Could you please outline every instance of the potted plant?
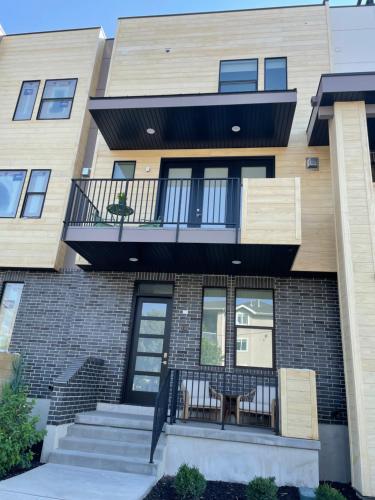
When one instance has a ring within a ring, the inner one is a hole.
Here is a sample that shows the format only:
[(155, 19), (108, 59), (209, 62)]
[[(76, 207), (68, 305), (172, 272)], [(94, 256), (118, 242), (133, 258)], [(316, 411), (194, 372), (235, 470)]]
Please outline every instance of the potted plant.
[(129, 216), (133, 214), (134, 210), (126, 204), (126, 194), (122, 192), (117, 195), (118, 203), (108, 205), (107, 208), (108, 212), (112, 214), (112, 215), (121, 216)]

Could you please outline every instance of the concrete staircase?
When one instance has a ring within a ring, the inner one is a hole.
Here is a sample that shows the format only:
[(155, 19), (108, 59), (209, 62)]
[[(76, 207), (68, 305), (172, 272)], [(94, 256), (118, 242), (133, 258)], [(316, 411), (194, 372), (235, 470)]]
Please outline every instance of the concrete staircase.
[(68, 427), (67, 435), (60, 439), (58, 448), (51, 453), (48, 461), (52, 463), (110, 470), (115, 471), (159, 476), (164, 446), (162, 435), (154, 456), (154, 463), (150, 465), (149, 460), (153, 420), (153, 408), (148, 408), (125, 405), (113, 405), (98, 403), (97, 410), (76, 415), (75, 423)]

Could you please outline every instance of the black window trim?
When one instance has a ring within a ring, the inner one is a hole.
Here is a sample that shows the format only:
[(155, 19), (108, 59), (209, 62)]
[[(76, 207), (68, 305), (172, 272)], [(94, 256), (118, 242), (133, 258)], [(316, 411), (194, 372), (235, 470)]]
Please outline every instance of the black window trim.
[(12, 219), (17, 218), (17, 216), (22, 195), (24, 188), (25, 182), (27, 175), (27, 169), (9, 169), (3, 168), (5, 169), (0, 169), (0, 172), (23, 172), (25, 173), (22, 184), (16, 210), (14, 216), (5, 216), (5, 217), (0, 215), (0, 219)]
[[(239, 368), (253, 370), (251, 369), (259, 370), (274, 371), (276, 367), (276, 342), (275, 338), (276, 334), (275, 321), (275, 290), (272, 288), (263, 288), (245, 287), (235, 287), (234, 292), (234, 368)], [(272, 367), (245, 366), (237, 364), (237, 328), (246, 328), (246, 326), (236, 324), (236, 305), (237, 291), (240, 290), (270, 291), (272, 291), (273, 311), (273, 327), (254, 326), (250, 326), (249, 328), (262, 330), (272, 330)]]
[[(12, 121), (28, 121), (32, 120), (33, 112), (34, 114), (35, 105), (37, 100), (40, 87), (41, 80), (23, 80), (21, 84), (20, 90), (18, 96), (14, 112), (13, 114)], [(28, 118), (16, 119), (15, 117), (19, 103), (21, 96), (22, 90), (25, 83), (38, 83), (37, 91), (36, 92), (31, 113), (30, 118)]]
[[(43, 211), (47, 192), (51, 175), (51, 169), (31, 169), (30, 173), (23, 201), (22, 210), (21, 208), (20, 218), (29, 219), (41, 219)], [(38, 171), (48, 172), (48, 177), (46, 187), (44, 192), (29, 192), (29, 187), (33, 172)], [(40, 215), (38, 216), (25, 216), (24, 213), (27, 201), (29, 195), (43, 195), (43, 200), (41, 208)]]
[[(220, 368), (224, 369), (227, 365), (227, 352), (226, 345), (227, 347), (228, 328), (228, 324), (227, 320), (228, 316), (228, 288), (224, 286), (202, 286), (201, 309), (200, 327), (199, 348), (199, 361), (198, 365), (202, 367), (207, 367)], [(214, 365), (203, 364), (201, 356), (202, 354), (203, 322), (204, 303), (205, 289), (218, 289), (225, 290), (225, 332), (224, 355), (223, 365), (216, 364)]]
[(266, 61), (270, 60), (283, 59), (285, 60), (286, 81), (286, 88), (284, 89), (275, 90), (271, 90), (268, 92), (287, 91), (288, 89), (288, 60), (287, 56), (279, 56), (277, 57), (268, 57), (264, 59), (264, 90), (267, 91), (267, 81), (266, 72), (267, 74), (266, 67)]
[[(41, 121), (56, 120), (65, 120), (70, 119), (72, 111), (77, 88), (78, 84), (78, 78), (77, 77), (73, 78), (54, 78), (46, 79), (44, 83), (43, 91), (41, 96), (37, 115), (36, 119)], [(58, 100), (71, 100), (71, 106), (69, 112), (69, 116), (62, 118), (41, 118), (40, 116), (42, 108), (44, 101), (55, 101)], [(51, 81), (65, 81), (67, 80), (74, 80), (76, 83), (74, 90), (73, 97), (46, 98), (43, 97), (46, 87), (47, 83)]]
[[(257, 92), (259, 89), (259, 58), (243, 58), (239, 59), (228, 59), (220, 60), (219, 63), (219, 68), (218, 89), (218, 93), (222, 93), (220, 89), (221, 85), (221, 69), (222, 63), (228, 62), (232, 62), (237, 61), (235, 62), (246, 61), (256, 61), (256, 69), (257, 77), (255, 82), (256, 84), (256, 89), (252, 91), (234, 91), (231, 93), (253, 92)], [(227, 83), (251, 83), (255, 81), (253, 80), (235, 80), (228, 82), (224, 82)]]
[(114, 176), (115, 169), (116, 163), (126, 163), (126, 162), (130, 163), (130, 162), (134, 164), (134, 168), (133, 177), (132, 179), (134, 179), (136, 168), (136, 160), (114, 160), (113, 165), (111, 179), (114, 180), (131, 180), (129, 179), (115, 179)]

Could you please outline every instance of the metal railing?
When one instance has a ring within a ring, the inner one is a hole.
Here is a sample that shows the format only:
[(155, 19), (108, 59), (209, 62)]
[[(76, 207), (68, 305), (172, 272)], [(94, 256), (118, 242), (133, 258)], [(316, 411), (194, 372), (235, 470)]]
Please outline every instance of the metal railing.
[(151, 456), (151, 460), (164, 424), (169, 419), (169, 423), (173, 424), (178, 420), (185, 422), (194, 421), (217, 424), (224, 430), (226, 425), (232, 425), (248, 427), (259, 427), (271, 429), (278, 435), (279, 432), (278, 379), (276, 370), (249, 369), (244, 373), (230, 373), (218, 370), (170, 369), (156, 399)]
[(65, 227), (72, 226), (97, 227), (115, 227), (127, 225), (152, 228), (165, 227), (228, 227), (235, 228), (239, 227), (241, 187), (240, 178), (221, 178), (214, 179), (208, 178), (170, 179), (157, 178), (159, 179), (136, 179), (124, 180), (102, 179), (81, 179), (73, 180), (65, 221)]

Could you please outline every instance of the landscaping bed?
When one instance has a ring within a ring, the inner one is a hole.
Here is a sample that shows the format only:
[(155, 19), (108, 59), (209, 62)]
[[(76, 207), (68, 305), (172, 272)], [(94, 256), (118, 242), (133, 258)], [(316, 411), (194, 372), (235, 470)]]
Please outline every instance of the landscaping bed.
[(34, 455), (30, 467), (26, 468), (27, 469), (18, 467), (11, 470), (4, 476), (0, 478), (0, 481), (12, 478), (13, 477), (24, 473), (39, 466), (43, 465), (40, 461), (40, 457), (42, 449), (43, 441), (42, 441), (38, 443), (34, 445), (33, 445), (31, 449)]
[[(207, 488), (201, 500), (247, 500), (246, 495), (246, 485), (242, 484), (216, 481), (207, 481)], [(144, 500), (180, 500), (177, 495), (173, 486), (173, 477), (167, 476), (163, 476), (153, 488)], [(285, 486), (278, 489), (278, 500), (299, 500), (298, 488)], [(355, 492), (351, 486), (346, 484), (327, 482), (332, 486), (338, 490), (349, 500), (359, 500)]]
[[(246, 500), (246, 485), (242, 484), (216, 481), (207, 481), (206, 491), (202, 497), (203, 500)], [(165, 476), (159, 480), (159, 481), (144, 500), (179, 500), (179, 498), (176, 494), (173, 484), (173, 477)], [(281, 487), (278, 491), (278, 498), (284, 500), (299, 500), (298, 489), (294, 487)]]

